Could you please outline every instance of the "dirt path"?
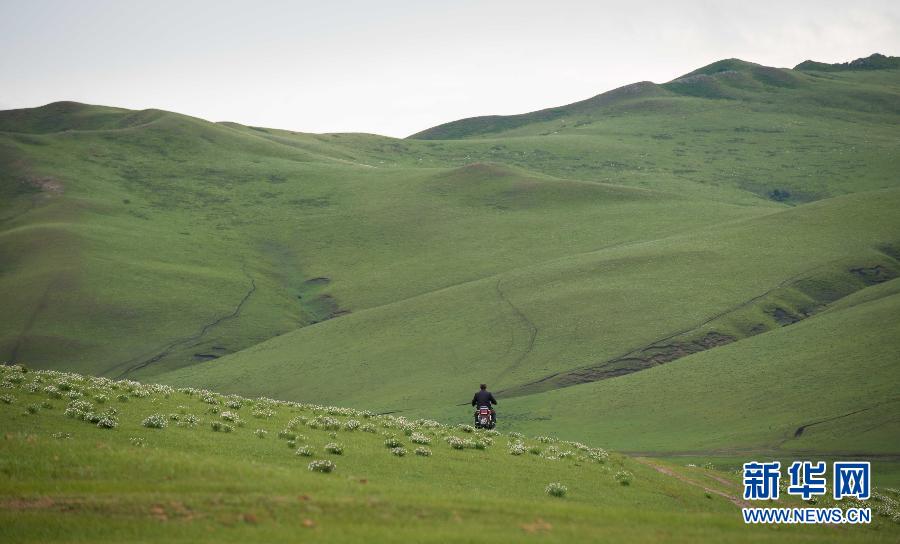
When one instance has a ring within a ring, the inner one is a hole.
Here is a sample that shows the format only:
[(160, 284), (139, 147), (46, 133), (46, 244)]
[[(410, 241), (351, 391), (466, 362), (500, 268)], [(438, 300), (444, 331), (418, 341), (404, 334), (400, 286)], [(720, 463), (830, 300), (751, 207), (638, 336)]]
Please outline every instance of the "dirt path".
[(529, 330), (529, 337), (526, 348), (510, 365), (498, 374), (498, 379), (504, 376), (518, 367), (531, 352), (533, 348), (538, 330), (532, 321), (517, 307), (509, 300), (501, 288), (501, 280), (498, 278), (495, 288), (500, 299), (508, 305)]
[[(638, 462), (652, 468), (658, 472), (677, 479), (682, 482), (701, 489), (707, 493), (714, 494), (727, 499), (738, 507), (750, 507), (749, 503), (745, 500), (735, 495), (730, 494), (720, 490), (708, 487), (699, 482), (686, 477), (664, 466), (655, 463), (647, 458), (633, 458)], [(715, 480), (730, 487), (734, 484), (718, 477), (714, 477)]]
[(499, 392), (509, 397), (521, 396), (620, 376), (640, 371), (653, 366), (669, 362), (698, 351), (702, 351), (742, 339), (729, 337), (720, 342), (713, 341), (708, 345), (700, 346), (699, 350), (684, 350), (660, 361), (656, 361), (651, 357), (642, 357), (642, 353), (666, 347), (659, 344), (696, 332), (713, 322), (729, 314), (746, 307), (778, 290), (790, 285), (829, 263), (823, 263), (786, 278), (777, 284), (761, 293), (705, 318), (701, 321), (681, 330), (671, 332), (644, 345), (620, 355), (595, 364), (550, 374), (541, 378)]
[(163, 347), (161, 351), (153, 356), (136, 362), (131, 361), (127, 363), (128, 367), (116, 377), (119, 379), (123, 378), (130, 373), (146, 367), (160, 360), (168, 355), (177, 347), (184, 346), (197, 341), (207, 334), (208, 331), (226, 321), (238, 317), (243, 307), (257, 289), (255, 281), (248, 273), (247, 276), (250, 280), (250, 288), (240, 301), (232, 312), (203, 325), (199, 332), (193, 335), (175, 341)]

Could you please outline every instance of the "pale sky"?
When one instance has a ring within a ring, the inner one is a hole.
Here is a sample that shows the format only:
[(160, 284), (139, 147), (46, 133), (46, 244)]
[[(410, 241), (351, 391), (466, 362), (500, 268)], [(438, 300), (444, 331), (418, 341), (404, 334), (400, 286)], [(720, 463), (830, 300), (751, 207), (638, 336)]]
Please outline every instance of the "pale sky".
[(260, 1), (0, 0), (0, 109), (32, 107), (63, 99), (137, 109), (158, 108), (209, 119), (308, 132), (368, 132), (401, 137), (444, 122), (475, 115), (520, 113), (569, 103), (636, 81), (664, 82), (718, 59), (734, 57), (771, 66), (791, 67), (806, 59), (840, 63), (877, 52), (900, 56), (900, 3), (896, 1), (645, 1), (392, 1)]

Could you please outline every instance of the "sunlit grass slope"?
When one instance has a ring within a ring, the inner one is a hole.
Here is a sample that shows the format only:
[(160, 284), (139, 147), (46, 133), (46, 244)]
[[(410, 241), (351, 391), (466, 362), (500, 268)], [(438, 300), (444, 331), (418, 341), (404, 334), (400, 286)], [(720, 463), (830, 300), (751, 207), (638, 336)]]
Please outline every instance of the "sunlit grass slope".
[[(452, 542), (515, 541), (577, 542), (613, 540), (621, 542), (894, 542), (898, 534), (896, 493), (878, 490), (868, 505), (877, 511), (871, 526), (745, 526), (740, 515), (739, 482), (735, 474), (627, 457), (577, 442), (493, 432), (339, 408), (222, 395), (199, 389), (180, 389), (52, 372), (23, 372), (17, 367), (0, 367), (0, 417), (3, 423), (0, 453), (0, 537), (5, 542), (236, 542), (259, 541), (388, 542)], [(562, 497), (544, 491), (553, 482), (566, 488)], [(331, 472), (313, 472), (308, 467), (327, 464), (334, 466)], [(786, 497), (778, 502), (786, 506), (800, 504)]]

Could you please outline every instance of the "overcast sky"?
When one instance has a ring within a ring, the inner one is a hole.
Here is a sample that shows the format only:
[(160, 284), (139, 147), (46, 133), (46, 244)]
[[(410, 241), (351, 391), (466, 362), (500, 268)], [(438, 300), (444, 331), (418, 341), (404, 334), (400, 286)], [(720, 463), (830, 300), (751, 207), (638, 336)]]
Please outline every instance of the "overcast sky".
[(735, 57), (771, 66), (790, 67), (806, 59), (841, 62), (878, 52), (900, 56), (900, 1), (667, 1), (443, 1), (295, 2), (277, 1), (94, 1), (0, 0), (0, 109), (31, 107), (63, 99), (133, 108), (162, 108), (208, 119), (311, 132), (354, 131), (404, 136), (443, 122), (476, 115), (517, 113), (574, 102), (641, 79), (662, 82), (719, 59)]

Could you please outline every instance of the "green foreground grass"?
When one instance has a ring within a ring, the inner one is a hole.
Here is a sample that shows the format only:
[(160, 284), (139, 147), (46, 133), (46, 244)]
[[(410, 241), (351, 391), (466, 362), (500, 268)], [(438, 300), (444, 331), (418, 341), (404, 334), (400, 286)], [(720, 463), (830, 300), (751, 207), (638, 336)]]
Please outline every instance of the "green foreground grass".
[[(632, 458), (574, 442), (481, 431), (338, 408), (220, 395), (202, 390), (152, 386), (45, 371), (22, 373), (18, 367), (2, 368), (0, 463), (0, 535), (5, 542), (119, 542), (124, 541), (211, 542), (289, 540), (343, 542), (414, 542), (555, 541), (693, 542), (702, 541), (757, 542), (895, 542), (900, 527), (891, 517), (897, 496), (878, 494), (882, 512), (870, 526), (808, 527), (748, 527), (742, 523), (738, 506), (730, 500), (740, 494), (737, 475), (707, 469)], [(84, 413), (86, 403), (118, 424), (110, 430), (89, 422), (99, 416)], [(314, 459), (329, 459), (337, 465), (331, 473), (311, 472), (306, 466)], [(384, 443), (393, 436), (409, 451), (404, 457), (395, 456)], [(544, 487), (558, 481), (568, 489), (563, 497), (549, 496)], [(140, 423), (153, 414), (161, 414), (165, 428), (147, 428)], [(415, 455), (413, 439), (429, 443), (430, 457)], [(327, 443), (342, 444), (342, 454), (328, 454), (324, 449)], [(459, 450), (449, 446), (450, 436), (470, 444)], [(233, 425), (231, 432), (214, 432), (212, 423)], [(309, 446), (313, 456), (299, 456), (294, 448)], [(511, 446), (523, 443), (523, 453), (513, 456)], [(783, 498), (782, 505), (799, 504)]]

